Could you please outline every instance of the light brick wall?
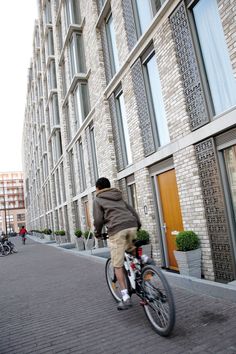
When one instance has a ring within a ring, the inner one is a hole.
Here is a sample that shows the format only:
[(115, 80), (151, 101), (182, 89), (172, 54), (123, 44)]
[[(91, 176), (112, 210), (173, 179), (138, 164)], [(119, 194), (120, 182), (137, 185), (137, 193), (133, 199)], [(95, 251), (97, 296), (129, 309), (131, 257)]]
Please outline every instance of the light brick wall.
[(197, 233), (201, 241), (202, 257), (202, 269), (205, 279), (214, 280), (214, 276), (210, 244), (208, 234), (203, 203), (203, 199), (195, 153), (194, 146), (190, 146), (181, 150), (174, 154), (174, 160), (176, 176), (181, 208), (184, 230), (192, 230)]

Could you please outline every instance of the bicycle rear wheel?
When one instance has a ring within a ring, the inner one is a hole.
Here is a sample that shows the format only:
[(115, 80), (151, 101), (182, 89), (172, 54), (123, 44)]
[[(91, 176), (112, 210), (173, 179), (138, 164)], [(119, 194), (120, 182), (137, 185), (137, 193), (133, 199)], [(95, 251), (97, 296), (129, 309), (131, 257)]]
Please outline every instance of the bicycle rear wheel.
[[(122, 299), (121, 290), (115, 274), (113, 266), (111, 260), (111, 258), (109, 258), (106, 263), (105, 268), (105, 274), (108, 287), (112, 295), (117, 302), (120, 302)], [(124, 268), (124, 272), (126, 280), (127, 288), (130, 294), (131, 294), (129, 280), (125, 269)]]
[(142, 287), (144, 291), (146, 303), (144, 305), (144, 310), (147, 317), (153, 328), (159, 335), (164, 336), (168, 336), (173, 329), (175, 322), (175, 306), (173, 297), (171, 289), (164, 275), (161, 270), (154, 266), (148, 265), (143, 268), (141, 275), (142, 281)]
[(3, 245), (4, 253), (5, 255), (9, 255), (11, 250), (9, 246), (5, 244)]

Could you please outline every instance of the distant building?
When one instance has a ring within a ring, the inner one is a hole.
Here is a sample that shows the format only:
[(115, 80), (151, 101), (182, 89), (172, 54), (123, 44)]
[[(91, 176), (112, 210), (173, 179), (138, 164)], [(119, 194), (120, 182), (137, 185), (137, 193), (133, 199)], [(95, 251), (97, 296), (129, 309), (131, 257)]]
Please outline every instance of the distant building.
[(76, 227), (86, 230), (92, 226), (92, 206), (97, 176), (111, 178), (112, 185), (120, 188), (124, 196), (138, 211), (144, 228), (150, 232), (154, 256), (160, 266), (174, 270), (178, 269), (174, 255), (176, 233), (181, 230), (194, 230), (201, 238), (202, 260), (202, 274), (207, 279), (228, 282), (236, 278), (236, 36), (236, 10), (235, 1), (223, 0), (79, 0), (38, 0), (39, 17), (35, 25), (33, 44), (33, 56), (29, 72), (23, 143), (27, 222), (31, 229), (64, 229), (72, 241)]
[(5, 233), (18, 232), (22, 225), (25, 225), (25, 209), (24, 202), (23, 179), (23, 172), (0, 172), (0, 231)]

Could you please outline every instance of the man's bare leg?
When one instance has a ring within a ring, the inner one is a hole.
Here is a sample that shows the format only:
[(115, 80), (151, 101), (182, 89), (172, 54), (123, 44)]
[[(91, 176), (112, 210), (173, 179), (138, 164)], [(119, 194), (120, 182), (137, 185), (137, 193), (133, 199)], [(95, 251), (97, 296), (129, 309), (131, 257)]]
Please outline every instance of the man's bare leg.
[(125, 277), (123, 267), (115, 267), (115, 271), (116, 277), (120, 286), (120, 289), (123, 290), (127, 288), (126, 282), (125, 281)]

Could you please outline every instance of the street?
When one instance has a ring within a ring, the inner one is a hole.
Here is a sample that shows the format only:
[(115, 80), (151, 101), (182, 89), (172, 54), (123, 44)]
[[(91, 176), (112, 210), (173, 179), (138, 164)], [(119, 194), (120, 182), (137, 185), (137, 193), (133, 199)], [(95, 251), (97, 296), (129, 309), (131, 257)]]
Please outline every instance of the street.
[(126, 353), (154, 354), (205, 353), (220, 354), (236, 353), (236, 304), (206, 296), (195, 295), (181, 289), (173, 289), (177, 308), (176, 324), (172, 335), (168, 338), (162, 338), (153, 331), (148, 322), (137, 298), (133, 297), (134, 307), (127, 311), (118, 312), (114, 301), (107, 287), (104, 274), (104, 263), (93, 258), (89, 259), (48, 245), (40, 244), (28, 239), (25, 246), (21, 245), (19, 237), (11, 238), (18, 248), (18, 253), (0, 258), (1, 309), (0, 322), (1, 331), (0, 338), (0, 354), (22, 354), (35, 353), (39, 354), (60, 353), (98, 354), (103, 353), (111, 354)]

